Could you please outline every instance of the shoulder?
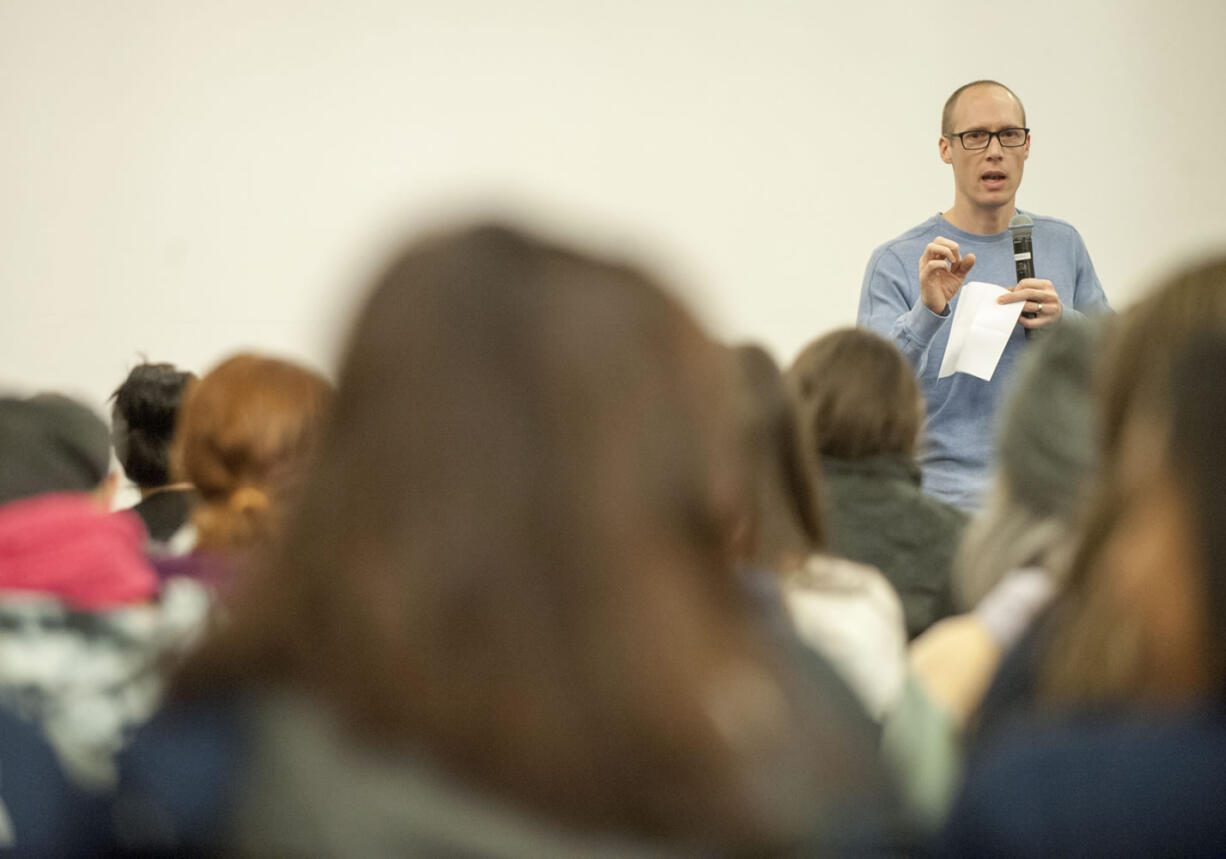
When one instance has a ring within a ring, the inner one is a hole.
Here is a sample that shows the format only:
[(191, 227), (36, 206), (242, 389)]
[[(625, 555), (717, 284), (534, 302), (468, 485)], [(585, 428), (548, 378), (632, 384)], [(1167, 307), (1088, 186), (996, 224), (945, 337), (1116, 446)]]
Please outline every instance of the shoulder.
[(1117, 847), (1131, 855), (1142, 855), (1165, 845), (1181, 855), (1214, 855), (1218, 848), (1226, 848), (1226, 822), (1204, 802), (1220, 789), (1220, 774), (1226, 763), (1226, 728), (1220, 718), (1168, 719), (1086, 717), (1038, 724), (1013, 732), (1009, 739), (991, 747), (971, 770), (949, 828), (961, 847), (988, 846), (1003, 852), (1024, 846), (1062, 852), (1113, 853)]
[(872, 262), (892, 256), (909, 257), (912, 248), (926, 246), (938, 233), (939, 215), (935, 215), (897, 236), (877, 246), (872, 253), (870, 258)]
[(121, 757), (119, 789), (115, 798), (117, 835), (121, 842), (151, 850), (176, 849), (189, 845), (213, 844), (223, 830), (233, 792), (249, 755), (248, 730), (250, 703), (235, 695), (190, 704), (169, 704), (141, 729)]
[(884, 617), (892, 624), (895, 618), (901, 619), (903, 613), (900, 599), (884, 575), (875, 567), (847, 559), (825, 554), (817, 554), (810, 557), (804, 566), (788, 580), (788, 595), (791, 600), (803, 601), (807, 598), (843, 602), (850, 599)]
[(1034, 221), (1036, 230), (1051, 236), (1055, 236), (1074, 243), (1085, 245), (1080, 233), (1070, 222), (1054, 217), (1026, 212)]
[(922, 508), (930, 519), (939, 526), (954, 532), (961, 531), (969, 521), (969, 515), (964, 511), (921, 491), (916, 491), (918, 498), (916, 503)]

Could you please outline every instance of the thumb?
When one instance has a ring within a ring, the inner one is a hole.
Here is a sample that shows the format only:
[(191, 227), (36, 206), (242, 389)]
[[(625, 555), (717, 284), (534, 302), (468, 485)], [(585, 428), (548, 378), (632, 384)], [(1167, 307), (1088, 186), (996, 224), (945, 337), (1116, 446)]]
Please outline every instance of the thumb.
[(966, 255), (961, 258), (958, 264), (955, 268), (957, 274), (964, 275), (970, 271), (975, 262), (975, 255), (972, 253)]

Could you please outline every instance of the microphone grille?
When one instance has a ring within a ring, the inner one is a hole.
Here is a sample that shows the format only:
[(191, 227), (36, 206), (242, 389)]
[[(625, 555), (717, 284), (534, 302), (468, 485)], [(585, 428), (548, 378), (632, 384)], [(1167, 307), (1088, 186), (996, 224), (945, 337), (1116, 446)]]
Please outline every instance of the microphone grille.
[(1031, 217), (1023, 213), (1018, 213), (1014, 215), (1009, 224), (1009, 230), (1014, 231), (1022, 230), (1029, 232), (1033, 227), (1034, 223)]

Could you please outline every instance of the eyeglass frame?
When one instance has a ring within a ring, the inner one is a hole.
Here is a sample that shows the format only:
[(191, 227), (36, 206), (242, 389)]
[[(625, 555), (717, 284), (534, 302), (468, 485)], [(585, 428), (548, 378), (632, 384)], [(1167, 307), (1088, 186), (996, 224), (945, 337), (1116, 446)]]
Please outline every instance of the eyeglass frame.
[[(1019, 148), (1024, 146), (1029, 137), (1031, 129), (1027, 127), (1013, 126), (995, 131), (988, 131), (984, 129), (972, 129), (957, 133), (943, 133), (943, 136), (950, 138), (958, 138), (962, 148), (966, 151), (981, 151), (990, 147), (994, 137), (1002, 148)], [(971, 148), (966, 145), (964, 135), (972, 133), (984, 133), (988, 134), (987, 142), (981, 147)], [(1005, 144), (1000, 136), (1002, 133), (1021, 129), (1025, 133), (1021, 143), (1013, 144)]]

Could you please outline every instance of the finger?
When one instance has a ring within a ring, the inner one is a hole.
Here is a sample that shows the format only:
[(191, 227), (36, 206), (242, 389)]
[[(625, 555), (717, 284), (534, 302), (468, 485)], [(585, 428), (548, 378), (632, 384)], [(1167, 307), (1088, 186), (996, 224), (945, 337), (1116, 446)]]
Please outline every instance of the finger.
[(960, 253), (960, 248), (957, 242), (940, 236), (937, 236), (932, 243), (946, 247), (958, 254)]
[(975, 262), (975, 255), (971, 253), (963, 257), (959, 263), (951, 267), (955, 274), (964, 275), (972, 268)]
[(922, 272), (924, 276), (936, 271), (947, 272), (951, 270), (948, 260), (942, 259), (936, 259), (928, 261), (924, 264)]
[(927, 245), (924, 254), (924, 259), (939, 259), (947, 261), (951, 266), (957, 263), (958, 257), (956, 245), (951, 248), (948, 243), (940, 244), (942, 240), (938, 238), (937, 240)]
[(1050, 280), (1035, 278), (1024, 278), (1018, 282), (1017, 288), (1030, 289), (1041, 291), (1047, 293), (1055, 293), (1054, 284)]

